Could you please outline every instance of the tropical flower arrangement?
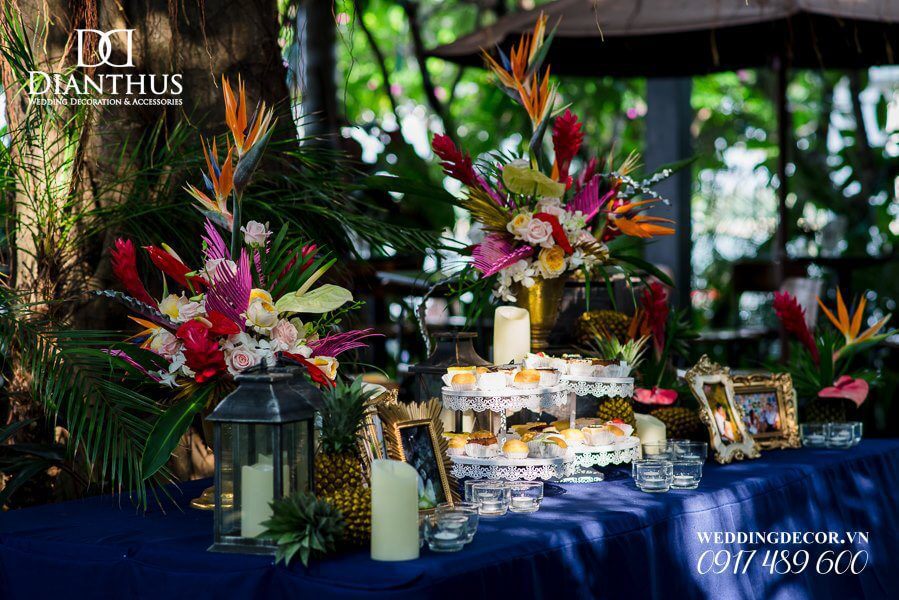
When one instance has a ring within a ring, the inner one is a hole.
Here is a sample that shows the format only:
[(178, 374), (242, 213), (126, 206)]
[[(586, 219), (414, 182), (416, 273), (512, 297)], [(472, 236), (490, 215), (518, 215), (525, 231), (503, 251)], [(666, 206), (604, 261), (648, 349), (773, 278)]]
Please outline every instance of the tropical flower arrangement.
[(821, 299), (817, 300), (822, 311), (834, 328), (816, 328), (815, 332), (807, 324), (805, 311), (794, 296), (787, 292), (776, 292), (773, 305), (777, 316), (785, 330), (794, 337), (796, 342), (792, 347), (790, 361), (784, 366), (791, 375), (798, 396), (813, 405), (821, 399), (843, 399), (852, 402), (855, 407), (860, 407), (868, 397), (870, 385), (876, 378), (877, 371), (854, 367), (854, 358), (866, 350), (871, 349), (893, 333), (882, 331), (891, 318), (889, 313), (862, 332), (866, 300), (863, 295), (851, 316), (839, 290), (835, 312), (828, 308)]
[[(669, 219), (643, 214), (646, 209), (660, 200), (649, 188), (670, 174), (669, 168), (642, 182), (628, 175), (637, 167), (638, 157), (632, 153), (616, 170), (609, 162), (591, 158), (576, 175), (572, 171), (584, 137), (580, 121), (569, 109), (557, 109), (557, 87), (549, 81), (550, 69), (540, 70), (555, 29), (546, 36), (546, 16), (542, 14), (531, 34), (524, 35), (508, 56), (498, 49), (498, 60), (484, 52), (484, 57), (500, 88), (525, 108), (531, 124), (527, 158), (515, 158), (496, 153), (490, 163), (477, 165), (445, 135), (435, 135), (432, 146), (446, 174), (463, 184), (466, 189), (462, 205), (485, 230), (485, 238), (471, 248), (472, 267), (479, 272), (481, 279), (493, 281), (493, 295), (504, 301), (515, 301), (517, 286), (532, 288), (538, 280), (557, 279), (580, 269), (588, 273), (599, 267), (621, 266), (627, 270), (635, 268), (655, 272), (650, 265), (623, 250), (626, 245), (611, 243), (620, 236), (644, 239), (673, 233)], [(542, 153), (546, 132), (550, 130), (554, 155), (551, 162)]]
[[(366, 345), (364, 339), (374, 335), (371, 329), (340, 332), (333, 331), (340, 315), (358, 306), (348, 289), (319, 281), (336, 262), (313, 244), (296, 243), (285, 225), (276, 233), (257, 221), (240, 222), (243, 195), (274, 128), (273, 112), (262, 104), (248, 120), (244, 86), (240, 83), (237, 95), (223, 77), (226, 120), (232, 137), (227, 141), (223, 160), (219, 159), (215, 140), (203, 144), (207, 172), (203, 173), (204, 190), (190, 185), (186, 188), (207, 218), (202, 243), (202, 264), (191, 266), (166, 244), (146, 246), (144, 251), (163, 277), (163, 295), (158, 299), (149, 293), (138, 275), (136, 248), (131, 240), (118, 239), (112, 252), (112, 270), (128, 294), (108, 290), (101, 293), (124, 302), (135, 314), (129, 318), (143, 328), (128, 339), (129, 344), (107, 350), (158, 384), (176, 389), (175, 401), (151, 432), (143, 473), (145, 477), (161, 467), (182, 431), (173, 436), (171, 427), (186, 427), (187, 417), (209, 404), (230, 387), (233, 376), (259, 365), (273, 366), (280, 359), (304, 366), (312, 380), (326, 387), (334, 386), (340, 353)], [(230, 233), (230, 247), (222, 235)]]

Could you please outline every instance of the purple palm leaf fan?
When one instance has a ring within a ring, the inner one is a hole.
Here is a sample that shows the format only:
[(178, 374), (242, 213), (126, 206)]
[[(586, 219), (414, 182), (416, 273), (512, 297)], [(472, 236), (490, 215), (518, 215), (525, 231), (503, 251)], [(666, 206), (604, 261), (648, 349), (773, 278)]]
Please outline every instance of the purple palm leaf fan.
[(245, 319), (244, 314), (248, 306), (252, 287), (252, 277), (249, 264), (249, 259), (245, 250), (241, 250), (240, 257), (236, 269), (228, 263), (224, 263), (216, 270), (214, 280), (210, 284), (206, 297), (206, 309), (219, 312), (245, 329)]
[(308, 344), (312, 351), (312, 356), (324, 356), (335, 357), (346, 351), (367, 346), (362, 340), (368, 338), (383, 335), (375, 332), (372, 328), (358, 330), (352, 330), (327, 336)]
[(481, 243), (475, 246), (472, 252), (473, 264), (484, 276), (488, 277), (533, 254), (533, 248), (526, 246), (514, 247), (513, 242), (501, 234), (492, 233), (487, 235)]
[(254, 264), (260, 287), (264, 288), (266, 286), (264, 272), (262, 265), (261, 255), (258, 249), (254, 249), (254, 254), (253, 256)]
[(599, 197), (599, 190), (600, 180), (599, 176), (593, 176), (572, 199), (565, 208), (570, 212), (580, 211), (588, 222), (597, 214), (602, 204)]
[(207, 247), (206, 253), (207, 259), (211, 260), (218, 259), (231, 259), (231, 255), (227, 245), (214, 224), (207, 218), (204, 227), (206, 235), (202, 238)]

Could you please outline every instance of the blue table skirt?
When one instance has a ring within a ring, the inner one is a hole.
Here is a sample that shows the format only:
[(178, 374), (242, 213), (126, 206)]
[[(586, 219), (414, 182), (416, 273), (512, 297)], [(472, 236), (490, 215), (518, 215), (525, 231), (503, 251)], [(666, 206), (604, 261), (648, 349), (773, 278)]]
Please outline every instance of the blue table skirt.
[[(212, 531), (211, 514), (186, 508), (140, 514), (105, 497), (0, 514), (0, 599), (71, 598), (353, 598), (645, 598), (887, 598), (899, 595), (899, 440), (867, 440), (851, 451), (807, 450), (769, 451), (758, 460), (722, 466), (708, 464), (700, 489), (652, 495), (639, 492), (625, 474), (598, 484), (563, 484), (557, 495), (546, 498), (538, 514), (483, 519), (475, 541), (457, 554), (436, 554), (424, 550), (419, 560), (403, 563), (376, 563), (364, 551), (315, 563), (310, 568), (277, 566), (267, 557), (207, 553)], [(868, 543), (785, 545), (781, 544), (703, 543), (697, 532), (839, 532), (868, 532)], [(698, 574), (697, 563), (707, 550), (748, 551), (759, 550), (744, 573)], [(867, 565), (859, 575), (817, 574), (816, 561), (823, 552), (848, 550), (867, 552)], [(762, 557), (767, 550), (809, 551), (811, 564), (800, 574), (772, 574)], [(209, 482), (186, 483), (178, 497), (183, 506)]]

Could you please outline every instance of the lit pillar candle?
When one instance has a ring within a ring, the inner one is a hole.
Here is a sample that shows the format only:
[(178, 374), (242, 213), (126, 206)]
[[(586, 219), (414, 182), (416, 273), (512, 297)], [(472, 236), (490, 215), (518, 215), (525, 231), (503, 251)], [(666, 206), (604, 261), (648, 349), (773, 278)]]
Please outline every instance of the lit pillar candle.
[(274, 484), (273, 479), (274, 469), (270, 461), (269, 464), (261, 463), (242, 467), (241, 472), (241, 537), (255, 538), (266, 529), (260, 524), (270, 518), (272, 513), (270, 505), (272, 501)]
[(530, 317), (527, 309), (511, 306), (502, 306), (495, 309), (494, 322), (493, 357), (495, 364), (500, 365), (515, 361), (523, 360), (530, 351)]
[(378, 459), (372, 461), (371, 478), (372, 513), (371, 518), (371, 559), (382, 561), (401, 561), (417, 559), (419, 555), (418, 502), (418, 472), (410, 465), (400, 461)]
[(640, 438), (641, 444), (663, 442), (666, 440), (666, 427), (664, 423), (656, 417), (647, 414), (635, 413), (636, 423), (636, 435)]

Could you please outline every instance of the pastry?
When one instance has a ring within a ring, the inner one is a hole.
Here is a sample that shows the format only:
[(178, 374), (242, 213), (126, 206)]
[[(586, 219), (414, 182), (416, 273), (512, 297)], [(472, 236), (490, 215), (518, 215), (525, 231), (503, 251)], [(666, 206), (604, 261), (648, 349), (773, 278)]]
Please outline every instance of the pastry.
[(492, 432), (484, 430), (480, 430), (471, 433), (468, 439), (469, 443), (481, 445), (485, 446), (494, 445), (498, 443), (496, 436)]
[(523, 389), (536, 388), (540, 383), (540, 379), (541, 379), (539, 371), (532, 369), (522, 369), (515, 374), (513, 378), (513, 386)]
[(469, 371), (470, 372), (460, 372), (456, 373), (451, 376), (450, 385), (455, 391), (466, 391), (474, 389), (477, 382), (477, 378), (475, 374)]
[(506, 387), (507, 383), (507, 379), (506, 374), (494, 372), (486, 372), (478, 375), (478, 385), (479, 389), (486, 390), (500, 389)]
[(465, 448), (468, 442), (466, 438), (462, 437), (454, 437), (449, 440), (448, 449), (448, 454), (451, 456), (462, 456), (465, 452)]
[(538, 432), (534, 431), (527, 431), (521, 436), (521, 441), (526, 443), (534, 440), (537, 436), (542, 435)]
[(569, 445), (579, 445), (585, 443), (585, 436), (582, 431), (578, 429), (568, 428), (569, 429), (564, 429), (559, 433), (565, 440)]
[(585, 427), (580, 430), (584, 436), (586, 444), (592, 446), (605, 446), (613, 443), (616, 437), (605, 427)]
[(503, 446), (502, 451), (505, 457), (511, 459), (520, 459), (527, 458), (529, 451), (527, 444), (526, 444), (520, 440), (516, 440), (512, 439), (505, 442)]
[(569, 374), (575, 377), (589, 377), (593, 375), (595, 367), (590, 359), (573, 359), (569, 361)]
[(619, 419), (615, 419), (605, 424), (605, 428), (611, 432), (615, 437), (620, 438), (629, 437), (633, 432), (635, 428)]
[(549, 434), (541, 433), (526, 443), (529, 450), (529, 455), (536, 458), (554, 458), (564, 456), (568, 446), (564, 439), (558, 434)]
[(558, 430), (558, 431), (562, 431), (570, 427), (570, 422), (569, 418), (564, 420), (559, 420), (552, 423), (551, 426)]
[(553, 387), (559, 384), (561, 375), (556, 369), (550, 368), (541, 368), (536, 370), (538, 371), (540, 378), (539, 380), (541, 385), (545, 387)]

